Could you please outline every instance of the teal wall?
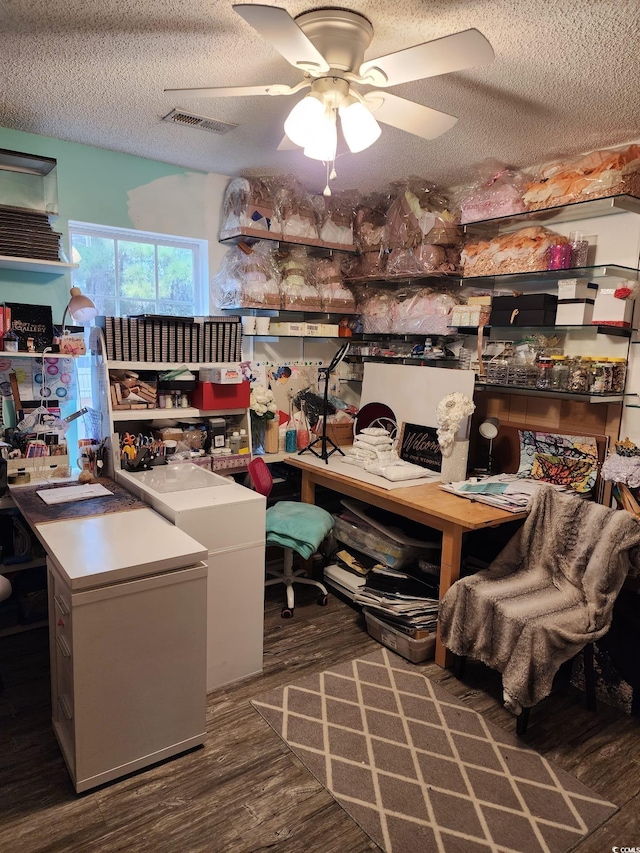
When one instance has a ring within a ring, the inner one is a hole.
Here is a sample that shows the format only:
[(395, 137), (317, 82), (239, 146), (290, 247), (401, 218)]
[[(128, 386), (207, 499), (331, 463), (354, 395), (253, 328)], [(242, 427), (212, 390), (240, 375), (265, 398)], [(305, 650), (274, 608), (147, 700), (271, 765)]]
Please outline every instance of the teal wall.
[[(60, 215), (53, 225), (54, 229), (64, 233), (63, 244), (68, 254), (67, 225), (69, 219), (117, 227), (132, 228), (138, 227), (131, 220), (128, 207), (129, 193), (137, 188), (177, 176), (191, 176), (190, 186), (202, 176), (202, 186), (205, 186), (206, 173), (194, 173), (168, 164), (84, 145), (40, 136), (0, 127), (0, 148), (56, 158), (58, 165), (58, 195)], [(70, 273), (58, 276), (0, 269), (0, 301), (8, 300), (33, 304), (51, 304), (55, 321), (60, 321), (67, 301), (71, 278)], [(187, 235), (176, 229), (175, 234), (205, 238), (206, 234)], [(173, 199), (167, 198), (168, 205)]]

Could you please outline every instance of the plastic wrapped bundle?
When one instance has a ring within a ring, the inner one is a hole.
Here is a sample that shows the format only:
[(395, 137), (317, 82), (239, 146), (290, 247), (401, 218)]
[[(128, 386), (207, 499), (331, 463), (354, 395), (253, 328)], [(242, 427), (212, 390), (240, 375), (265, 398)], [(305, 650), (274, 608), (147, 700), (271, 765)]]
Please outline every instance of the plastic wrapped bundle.
[(212, 281), (212, 294), (215, 302), (219, 308), (280, 308), (279, 272), (275, 263), (271, 245), (264, 241), (258, 241), (250, 248), (235, 247), (229, 250), (223, 259), (220, 269)]
[(224, 239), (241, 235), (261, 237), (268, 235), (276, 239), (281, 238), (281, 225), (275, 210), (275, 204), (273, 196), (273, 187), (269, 179), (245, 178), (235, 178), (229, 184), (225, 193), (219, 238)]
[(456, 196), (461, 212), (461, 222), (465, 224), (482, 220), (502, 217), (524, 212), (526, 208), (523, 199), (525, 189), (530, 179), (524, 173), (510, 168), (494, 160), (488, 160), (478, 166), (476, 178), (469, 184), (458, 188)]
[(389, 204), (389, 198), (382, 194), (376, 194), (368, 197), (359, 204), (355, 212), (354, 231), (357, 249), (362, 253), (377, 253), (387, 245), (387, 211)]
[(283, 239), (319, 245), (320, 243), (314, 210), (311, 198), (299, 182), (292, 178), (287, 178), (277, 190), (277, 214), (281, 223)]
[(438, 192), (434, 185), (418, 179), (412, 179), (396, 185), (395, 197), (390, 206), (387, 214), (388, 244), (391, 248), (400, 247), (414, 247), (422, 243), (445, 245), (456, 245), (460, 243), (461, 236), (456, 214), (452, 211), (447, 198)]
[(390, 333), (392, 329), (393, 315), (396, 299), (395, 293), (384, 290), (367, 290), (362, 291), (357, 300), (357, 310), (361, 315), (364, 333)]
[(581, 157), (550, 164), (541, 169), (538, 180), (527, 185), (524, 195), (524, 201), (528, 210), (541, 209), (620, 194), (629, 194), (640, 198), (640, 145), (633, 144), (615, 149), (596, 151)]
[(548, 253), (552, 245), (563, 245), (569, 242), (568, 238), (540, 226), (533, 226), (487, 240), (483, 239), (473, 239), (466, 244), (461, 253), (461, 257), (465, 277), (469, 277), (508, 274), (543, 270), (547, 269)]
[(286, 310), (303, 311), (322, 311), (321, 299), (318, 290), (312, 281), (310, 265), (306, 250), (301, 247), (291, 249), (280, 261), (281, 282), (280, 287), (282, 309)]
[(313, 271), (321, 302), (322, 311), (351, 313), (355, 312), (355, 300), (353, 294), (343, 283), (340, 261), (334, 258), (328, 258), (315, 260)]
[(397, 294), (397, 300), (393, 309), (392, 332), (402, 334), (450, 334), (451, 314), (459, 300), (449, 293), (422, 287), (408, 289)]
[(353, 251), (355, 248), (353, 226), (354, 214), (354, 201), (353, 194), (343, 194), (339, 196), (335, 195), (327, 198), (321, 195), (313, 198), (317, 215), (319, 236), (322, 245), (331, 248), (348, 250)]

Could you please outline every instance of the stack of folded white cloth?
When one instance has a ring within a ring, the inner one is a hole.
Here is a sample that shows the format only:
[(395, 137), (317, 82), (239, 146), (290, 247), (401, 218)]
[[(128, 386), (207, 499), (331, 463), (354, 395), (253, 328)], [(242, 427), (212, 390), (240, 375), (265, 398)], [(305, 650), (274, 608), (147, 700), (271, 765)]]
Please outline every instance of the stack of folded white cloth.
[(345, 449), (342, 459), (344, 463), (359, 467), (369, 472), (393, 481), (397, 481), (421, 478), (433, 473), (421, 467), (404, 461), (398, 457), (395, 447), (395, 443), (384, 428), (369, 427), (364, 429), (357, 435), (352, 446)]

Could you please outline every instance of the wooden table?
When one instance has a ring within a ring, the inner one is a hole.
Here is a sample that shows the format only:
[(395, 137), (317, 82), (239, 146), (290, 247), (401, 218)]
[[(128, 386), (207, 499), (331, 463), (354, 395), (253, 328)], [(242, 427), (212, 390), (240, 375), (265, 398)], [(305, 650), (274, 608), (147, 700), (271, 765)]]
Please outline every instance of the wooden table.
[[(439, 594), (440, 600), (452, 584), (459, 578), (462, 540), (463, 534), (486, 527), (493, 527), (525, 517), (526, 513), (511, 513), (443, 491), (437, 482), (388, 490), (355, 479), (299, 457), (287, 457), (286, 462), (302, 471), (301, 500), (307, 503), (315, 503), (315, 487), (319, 485), (350, 497), (413, 520), (442, 532), (442, 546)], [(449, 666), (453, 658), (441, 641), (438, 628), (436, 639), (435, 661), (442, 667)]]

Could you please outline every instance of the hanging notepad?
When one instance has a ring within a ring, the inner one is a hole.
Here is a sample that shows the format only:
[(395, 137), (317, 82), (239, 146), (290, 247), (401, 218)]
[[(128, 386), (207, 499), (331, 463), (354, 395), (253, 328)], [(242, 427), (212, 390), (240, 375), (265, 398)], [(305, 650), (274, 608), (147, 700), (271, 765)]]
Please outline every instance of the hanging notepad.
[(108, 496), (113, 496), (113, 493), (100, 484), (85, 484), (87, 485), (68, 486), (55, 489), (39, 490), (36, 492), (45, 503), (49, 505), (72, 502)]

